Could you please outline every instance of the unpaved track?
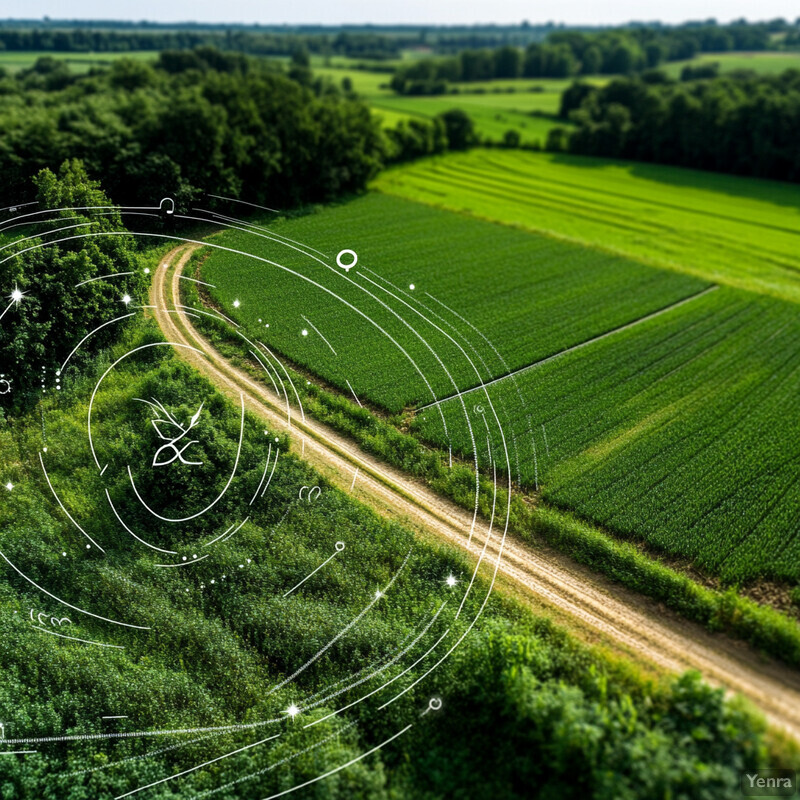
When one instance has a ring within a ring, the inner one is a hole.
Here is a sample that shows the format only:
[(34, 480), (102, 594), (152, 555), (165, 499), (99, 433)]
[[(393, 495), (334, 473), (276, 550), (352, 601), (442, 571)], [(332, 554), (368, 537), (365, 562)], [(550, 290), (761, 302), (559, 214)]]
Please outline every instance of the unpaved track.
[[(800, 674), (775, 662), (767, 661), (747, 647), (688, 622), (651, 601), (615, 585), (555, 552), (535, 550), (507, 537), (500, 563), (500, 577), (548, 607), (577, 621), (578, 627), (600, 636), (643, 662), (673, 673), (696, 668), (709, 681), (746, 696), (776, 725), (800, 740)], [(382, 514), (400, 520), (424, 535), (443, 539), (477, 559), (486, 542), (486, 523), (477, 525), (470, 546), (466, 546), (473, 515), (362, 451), (355, 444), (328, 427), (307, 417), (304, 422), (292, 411), (291, 449), (316, 467), (333, 484), (349, 491), (357, 467), (354, 494)], [(242, 394), (247, 408), (274, 429), (287, 428), (284, 400), (231, 365), (195, 329), (180, 307), (180, 274), (195, 246), (180, 246), (164, 257), (154, 276), (150, 300), (156, 320), (169, 341), (197, 347), (205, 356), (183, 347), (175, 349), (178, 356), (189, 363), (237, 402)], [(500, 540), (497, 528), (490, 538), (485, 557), (493, 570)]]

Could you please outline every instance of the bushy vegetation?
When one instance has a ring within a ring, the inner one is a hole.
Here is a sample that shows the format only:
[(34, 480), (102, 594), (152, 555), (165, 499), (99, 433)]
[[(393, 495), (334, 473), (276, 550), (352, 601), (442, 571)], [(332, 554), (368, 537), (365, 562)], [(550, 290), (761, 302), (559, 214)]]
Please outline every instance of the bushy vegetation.
[(157, 205), (163, 196), (172, 196), (183, 209), (206, 193), (237, 197), (272, 207), (326, 199), (362, 188), (382, 164), (383, 138), (367, 107), (326, 84), (312, 88), (310, 72), (299, 57), (287, 76), (275, 66), (206, 48), (192, 51), (162, 53), (156, 65), (118, 60), (110, 69), (88, 76), (71, 76), (63, 62), (43, 61), (29, 71), (0, 82), (3, 99), (0, 115), (0, 172), (4, 177), (2, 193), (5, 205), (27, 201), (30, 178), (44, 167), (55, 168), (68, 158), (82, 158), (91, 177), (102, 179), (104, 188), (115, 202), (130, 205)]
[[(0, 326), (0, 363), (15, 389), (11, 398), (3, 397), (19, 408), (28, 405), (40, 394), (37, 375), (44, 366), (60, 366), (77, 342), (89, 335), (100, 321), (129, 313), (128, 304), (141, 305), (146, 295), (146, 277), (138, 258), (136, 244), (131, 237), (101, 235), (113, 231), (125, 231), (120, 214), (95, 182), (89, 180), (81, 163), (75, 160), (62, 163), (57, 175), (45, 169), (34, 179), (38, 209), (74, 209), (49, 214), (42, 236), (25, 240), (9, 227), (0, 265), (0, 286), (15, 288), (24, 293), (15, 310), (8, 313), (5, 323)], [(89, 359), (111, 340), (114, 334), (107, 328), (96, 333), (76, 357), (78, 363)], [(73, 235), (79, 238), (44, 246), (49, 230), (59, 239)], [(116, 273), (126, 273), (113, 282), (96, 279)], [(37, 218), (32, 205), (23, 210), (32, 214), (28, 224), (35, 225)]]
[[(301, 708), (324, 699), (298, 719), (315, 720), (406, 668), (405, 659), (389, 665), (376, 681), (324, 702), (326, 688), (392, 658), (444, 597), (441, 576), (469, 569), (454, 553), (416, 542), (409, 563), (385, 600), (309, 669), (277, 694), (268, 691), (336, 634), (395, 571), (414, 542), (409, 531), (383, 521), (333, 488), (285, 451), (267, 497), (233, 539), (221, 543), (212, 557), (185, 570), (159, 570), (155, 557), (114, 524), (80, 430), (84, 424), (88, 394), (107, 362), (154, 335), (140, 325), (59, 394), (41, 400), (47, 431), (49, 473), (65, 504), (107, 548), (106, 556), (84, 550), (82, 540), (49, 495), (35, 454), (43, 436), (39, 411), (10, 418), (0, 433), (0, 453), (5, 470), (13, 469), (15, 491), (0, 509), (4, 555), (48, 590), (78, 606), (151, 627), (149, 632), (122, 630), (70, 611), (70, 635), (126, 647), (114, 651), (44, 635), (28, 624), (28, 608), (60, 609), (7, 567), (0, 578), (0, 601), (9, 626), (0, 646), (0, 709), (7, 738), (107, 732), (101, 714), (128, 713), (119, 731), (207, 727), (277, 719), (291, 701)], [(684, 792), (685, 797), (735, 797), (739, 768), (768, 762), (762, 727), (737, 705), (689, 675), (662, 689), (646, 685), (613, 663), (582, 648), (551, 625), (495, 597), (465, 644), (430, 679), (412, 689), (390, 717), (365, 703), (311, 730), (283, 721), (246, 730), (38, 745), (39, 754), (3, 759), (0, 770), (5, 793), (54, 799), (107, 798), (178, 773), (279, 732), (280, 738), (151, 790), (153, 797), (191, 796), (225, 787), (226, 798), (258, 798), (313, 778), (361, 755), (412, 721), (414, 730), (378, 754), (311, 788), (309, 796), (381, 798), (393, 796), (527, 797), (533, 784), (564, 797), (595, 796), (641, 796), (641, 784)], [(98, 440), (106, 440), (111, 462), (135, 460), (147, 414), (130, 414), (133, 399), (156, 389), (177, 414), (181, 397), (202, 398), (213, 412), (203, 423), (214, 448), (201, 456), (225, 459), (236, 446), (238, 413), (164, 347), (155, 356), (125, 362), (104, 381), (98, 397)], [(185, 552), (222, 520), (225, 509), (178, 537), (152, 527), (147, 534)], [(242, 458), (244, 484), (257, 484), (266, 443), (249, 435)], [(281, 595), (329, 555), (335, 539), (347, 542), (347, 553), (291, 597)], [(170, 476), (170, 497), (189, 497), (200, 488), (190, 470)], [(297, 504), (297, 486), (317, 483), (324, 488), (318, 503)], [(453, 619), (455, 609), (445, 610), (430, 637), (452, 625), (454, 637), (466, 624)], [(420, 722), (419, 711), (433, 694), (444, 699), (443, 711)], [(421, 673), (424, 664), (399, 677), (393, 688), (408, 688)], [(642, 747), (650, 754), (647, 777), (638, 768)], [(407, 658), (418, 657), (427, 645), (420, 643)], [(489, 740), (504, 742), (501, 748), (483, 749)]]
[(588, 87), (577, 85), (563, 95), (561, 115), (579, 126), (567, 138), (567, 148), (573, 153), (657, 162), (701, 169), (798, 182), (800, 178), (800, 161), (794, 132), (800, 124), (800, 70), (789, 70), (779, 75), (732, 74), (715, 78), (713, 69), (688, 67), (681, 83), (664, 80), (655, 83), (637, 79), (616, 79), (604, 87)]
[(115, 29), (105, 21), (101, 28), (85, 27), (64, 27), (55, 29), (46, 27), (25, 28), (16, 26), (0, 29), (0, 49), (14, 52), (37, 51), (51, 51), (59, 53), (112, 53), (136, 51), (190, 50), (198, 47), (207, 46), (244, 53), (273, 56), (290, 55), (301, 49), (330, 56), (338, 55), (356, 58), (380, 60), (396, 58), (400, 55), (400, 42), (397, 38), (376, 33), (340, 31), (316, 36), (249, 29), (240, 26), (223, 30), (204, 29), (199, 25), (169, 26), (168, 30), (156, 30), (154, 25), (136, 30)]

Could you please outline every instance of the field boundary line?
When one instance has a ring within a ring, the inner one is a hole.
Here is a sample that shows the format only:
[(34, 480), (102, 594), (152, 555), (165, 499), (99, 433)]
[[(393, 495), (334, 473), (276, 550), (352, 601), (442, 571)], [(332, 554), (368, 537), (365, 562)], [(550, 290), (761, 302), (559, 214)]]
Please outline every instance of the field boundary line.
[(530, 370), (537, 368), (558, 358), (636, 326), (659, 316), (710, 293), (720, 288), (718, 284), (713, 284), (700, 291), (630, 322), (553, 354), (530, 364), (521, 367), (491, 380), (445, 397), (417, 408), (417, 412), (422, 411), (448, 401), (491, 386), (512, 377), (515, 377)]

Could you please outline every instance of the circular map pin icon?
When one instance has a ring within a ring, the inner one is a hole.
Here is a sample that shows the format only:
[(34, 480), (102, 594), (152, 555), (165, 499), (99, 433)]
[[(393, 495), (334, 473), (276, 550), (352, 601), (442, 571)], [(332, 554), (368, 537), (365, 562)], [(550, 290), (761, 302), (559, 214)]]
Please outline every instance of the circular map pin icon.
[[(357, 265), (358, 257), (355, 251), (349, 249), (345, 249), (340, 251), (336, 259), (338, 266), (348, 272), (352, 268)], [(348, 264), (342, 262), (343, 256), (347, 256), (352, 257), (352, 262)]]

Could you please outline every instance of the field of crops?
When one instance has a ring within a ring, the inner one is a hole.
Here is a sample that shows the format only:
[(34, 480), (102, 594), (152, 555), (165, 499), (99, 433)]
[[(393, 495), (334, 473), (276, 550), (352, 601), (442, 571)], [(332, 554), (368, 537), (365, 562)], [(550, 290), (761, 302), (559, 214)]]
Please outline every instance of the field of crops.
[(537, 232), (545, 232), (593, 246), (598, 246), (657, 265), (693, 274), (704, 279), (800, 302), (800, 188), (794, 185), (661, 166), (560, 155), (478, 150), (464, 154), (454, 154), (383, 172), (374, 185), (383, 192)]
[[(550, 355), (705, 289), (708, 283), (674, 272), (654, 269), (620, 257), (434, 209), (415, 203), (374, 193), (350, 203), (273, 226), (274, 231), (333, 256), (348, 246), (358, 251), (359, 267), (347, 276), (340, 270), (332, 270), (292, 250), (264, 239), (257, 240), (237, 232), (225, 233), (211, 241), (230, 247), (245, 249), (294, 269), (368, 312), (386, 331), (402, 342), (429, 379), (438, 398), (475, 383), (477, 377), (452, 341), (434, 327), (413, 319), (449, 368), (456, 387), (423, 342), (380, 303), (393, 302), (385, 290), (399, 292), (381, 281), (387, 280), (430, 306), (433, 302), (426, 293), (468, 314), (473, 323), (490, 334), (504, 356), (502, 363), (492, 356), (489, 378)], [(395, 347), (368, 323), (324, 291), (282, 271), (221, 250), (204, 263), (202, 278), (217, 287), (211, 293), (238, 321), (299, 364), (307, 366), (348, 392), (348, 378), (359, 396), (393, 411), (434, 398)], [(302, 319), (304, 313), (319, 330), (321, 337)]]
[[(537, 476), (545, 498), (626, 537), (640, 537), (662, 551), (690, 558), (703, 568), (732, 580), (750, 580), (763, 576), (797, 581), (800, 576), (800, 441), (796, 435), (800, 401), (800, 319), (794, 304), (721, 287), (648, 321), (516, 375), (530, 417), (513, 419), (514, 434), (522, 449), (523, 480), (532, 484)], [(454, 400), (443, 403), (462, 452), (469, 452), (469, 438), (460, 420), (461, 406)], [(428, 410), (418, 417), (415, 430), (424, 437), (441, 443), (437, 415)], [(489, 393), (496, 401), (517, 389), (508, 377), (492, 386)], [(468, 409), (483, 393), (472, 393)], [(534, 431), (534, 446), (525, 434)]]
[[(316, 247), (330, 257), (346, 246), (358, 250), (360, 267), (351, 273), (352, 283), (299, 255), (281, 260), (286, 248), (267, 243), (258, 251), (329, 285), (345, 285), (342, 296), (369, 309), (385, 329), (407, 343), (410, 334), (381, 302), (412, 318), (451, 370), (452, 382), (419, 341), (409, 348), (440, 399), (480, 383), (445, 332), (480, 354), (480, 380), (500, 379), (489, 389), (511, 433), (518, 480), (542, 491), (544, 498), (624, 536), (640, 537), (662, 551), (682, 556), (727, 579), (800, 578), (795, 540), (800, 523), (796, 423), (800, 410), (800, 328), (795, 225), (800, 196), (797, 188), (658, 167), (649, 167), (526, 154), (479, 151), (409, 166), (381, 177), (378, 187), (436, 205), (452, 205), (479, 215), (490, 210), (502, 222), (583, 239), (590, 247), (377, 193), (272, 226), (276, 232)], [(389, 344), (335, 300), (277, 272), (219, 252), (205, 262), (202, 277), (218, 286), (212, 293), (230, 313), (234, 299), (242, 300), (236, 315), (253, 333), (349, 394), (348, 379), (359, 396), (393, 412), (431, 402), (431, 392)], [(450, 439), (445, 438), (437, 409), (419, 411), (412, 428), (420, 437), (469, 456), (471, 447), (460, 400), (442, 402)], [(608, 246), (671, 268), (661, 269), (607, 251)], [(230, 246), (243, 245), (243, 235), (227, 233), (218, 240)], [(303, 312), (317, 327), (303, 338)], [(296, 310), (307, 301), (315, 314)]]

